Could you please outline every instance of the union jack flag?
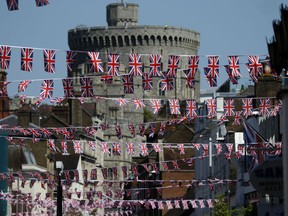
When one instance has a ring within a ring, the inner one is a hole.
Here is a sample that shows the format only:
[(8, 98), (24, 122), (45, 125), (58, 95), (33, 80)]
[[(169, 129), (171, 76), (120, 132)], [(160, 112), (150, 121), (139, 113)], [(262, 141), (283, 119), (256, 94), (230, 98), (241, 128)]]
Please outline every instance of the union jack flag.
[(21, 48), (21, 70), (28, 71), (32, 71), (33, 59), (33, 49), (25, 48)]
[(73, 142), (73, 146), (75, 154), (82, 154), (83, 152), (82, 147), (80, 143), (80, 141), (78, 141), (74, 140)]
[(242, 99), (242, 113), (247, 119), (248, 117), (248, 116), (252, 115), (253, 107), (252, 103), (252, 99), (245, 98), (247, 99)]
[(258, 77), (262, 75), (263, 69), (262, 65), (263, 64), (259, 63), (259, 56), (248, 56), (248, 62), (250, 63), (246, 64), (246, 66), (247, 68), (250, 76), (254, 82), (257, 82), (258, 81)]
[(168, 61), (168, 65), (167, 76), (172, 77), (176, 77), (176, 73), (178, 68), (178, 65), (180, 60), (180, 56), (176, 56), (172, 55), (170, 57), (169, 55)]
[(208, 63), (207, 70), (208, 68), (207, 72), (206, 77), (209, 77), (214, 78), (219, 76), (219, 56), (208, 56)]
[(49, 0), (35, 0), (37, 8), (38, 7), (40, 7), (45, 6), (49, 4)]
[(156, 123), (151, 123), (149, 127), (149, 137), (154, 137), (156, 127)]
[(63, 88), (64, 92), (64, 97), (69, 98), (74, 97), (75, 92), (74, 89), (73, 83), (73, 79), (68, 79), (69, 78), (65, 79), (62, 79)]
[(177, 114), (175, 115), (181, 114), (180, 109), (179, 100), (177, 99), (169, 99), (168, 102), (169, 100), (170, 113), (173, 114)]
[(42, 134), (42, 136), (46, 137), (50, 137), (52, 134), (50, 131), (44, 128), (40, 128), (40, 130)]
[(134, 87), (133, 76), (129, 75), (122, 75), (122, 80), (124, 88), (124, 94), (133, 94), (134, 92)]
[(43, 50), (44, 58), (44, 70), (47, 72), (52, 73), (56, 73), (55, 67), (56, 59), (56, 51), (54, 50)]
[(121, 148), (119, 143), (113, 143), (113, 151), (114, 155), (121, 155)]
[(103, 75), (99, 77), (101, 78), (100, 79), (103, 83), (108, 84), (112, 84), (113, 82), (113, 76), (109, 75)]
[(218, 126), (226, 122), (229, 122), (228, 118), (227, 120), (227, 115), (223, 114), (223, 116), (222, 114), (217, 124)]
[(207, 117), (209, 118), (213, 118), (216, 114), (216, 107), (217, 109), (216, 103), (216, 99), (210, 99), (206, 100), (206, 102), (208, 113)]
[(140, 143), (139, 146), (140, 153), (143, 157), (148, 156), (149, 152), (148, 153), (148, 148), (146, 143)]
[(166, 72), (162, 72), (162, 78), (160, 82), (161, 82), (161, 91), (170, 91), (174, 90), (174, 78), (173, 78), (169, 76), (168, 75)]
[(108, 63), (107, 61), (108, 70), (108, 74), (112, 76), (119, 76), (120, 61), (119, 54), (109, 54), (107, 55)]
[(142, 100), (138, 99), (136, 99), (136, 98), (132, 100), (132, 103), (135, 109), (139, 109), (140, 108), (145, 107), (145, 105)]
[(162, 147), (161, 149), (158, 143), (152, 143), (153, 148), (156, 153), (161, 152), (162, 152)]
[(62, 151), (65, 155), (66, 154), (68, 153), (67, 141), (61, 141), (61, 145)]
[(196, 86), (196, 81), (194, 77), (192, 77), (190, 72), (188, 71), (190, 70), (185, 70), (183, 71), (186, 77), (187, 83), (188, 88), (195, 88)]
[(217, 85), (217, 77), (216, 76), (214, 77), (208, 76), (209, 70), (207, 67), (202, 68), (204, 69), (204, 73), (206, 76), (207, 81), (210, 87), (216, 87)]
[(195, 76), (198, 71), (199, 58), (201, 57), (197, 56), (188, 56), (188, 68), (186, 76), (188, 77), (192, 77), (190, 78), (195, 79)]
[(0, 61), (1, 69), (4, 70), (8, 70), (9, 68), (11, 56), (11, 47), (5, 46), (0, 46)]
[(140, 76), (143, 74), (142, 69), (142, 67), (141, 54), (129, 54), (129, 75)]
[(115, 127), (116, 135), (118, 139), (122, 139), (122, 133), (120, 125), (115, 125)]
[(92, 170), (91, 168), (90, 179), (93, 180), (97, 180), (97, 170), (98, 169), (94, 168)]
[(19, 8), (18, 0), (7, 0), (7, 6), (9, 11), (12, 11), (20, 9)]
[(161, 71), (161, 55), (157, 55), (151, 54), (149, 55), (150, 63), (150, 67), (149, 76), (152, 77), (156, 77), (161, 76), (160, 69)]
[(173, 160), (175, 161), (172, 161), (172, 164), (174, 168), (174, 170), (180, 170), (179, 164), (178, 164), (177, 160)]
[(134, 155), (135, 152), (134, 147), (134, 143), (126, 143), (126, 148), (128, 155)]
[(53, 139), (48, 139), (47, 143), (48, 141), (48, 146), (51, 151), (56, 152), (56, 147)]
[(217, 150), (217, 155), (221, 154), (222, 150), (222, 145), (220, 144), (215, 144), (215, 146)]
[(224, 115), (229, 116), (233, 116), (235, 114), (234, 111), (234, 99), (229, 99), (231, 100), (224, 100)]
[(77, 53), (78, 52), (72, 51), (66, 51), (66, 62), (67, 72), (71, 73), (73, 69), (72, 69), (75, 62), (76, 57)]
[(259, 109), (259, 113), (260, 117), (261, 115), (265, 116), (269, 115), (270, 111), (270, 100), (269, 98), (265, 99), (261, 98), (263, 99), (260, 99)]
[(40, 95), (40, 98), (44, 99), (47, 98), (53, 98), (53, 87), (54, 83), (53, 80), (42, 80)]
[(142, 78), (142, 86), (143, 90), (153, 90), (153, 80), (149, 73), (145, 72), (147, 73), (143, 73)]
[(50, 102), (54, 104), (58, 105), (63, 102), (64, 98), (62, 97), (56, 97), (50, 100)]
[(232, 77), (236, 78), (234, 79), (239, 79), (241, 77), (240, 68), (239, 61), (239, 57), (237, 56), (228, 56), (228, 58), (229, 66), (228, 64), (229, 71)]
[(161, 100), (159, 99), (151, 99), (150, 102), (150, 106), (154, 114), (157, 114), (159, 111), (162, 105), (161, 104)]
[(25, 81), (21, 81), (18, 85), (18, 92), (22, 92), (26, 91), (27, 86), (31, 83), (31, 80), (23, 80)]
[(232, 124), (233, 125), (240, 125), (240, 122), (241, 116), (240, 116), (242, 112), (240, 111), (236, 111), (234, 116), (234, 120)]
[(139, 132), (140, 136), (142, 136), (143, 137), (145, 133), (145, 125), (143, 124), (139, 124)]
[(229, 65), (224, 65), (224, 67), (227, 73), (229, 78), (233, 85), (234, 84), (238, 84), (238, 78), (232, 75), (230, 68), (229, 70)]
[(134, 125), (131, 123), (128, 124), (128, 129), (129, 129), (133, 137), (135, 137), (136, 133), (136, 131)]
[(92, 97), (94, 96), (93, 91), (93, 79), (91, 78), (86, 77), (84, 78), (80, 78), (81, 87), (81, 91), (82, 91), (81, 97)]
[(197, 113), (197, 104), (196, 100), (186, 100), (186, 117), (189, 118), (193, 118), (198, 116)]
[(90, 73), (93, 73), (104, 72), (103, 66), (102, 65), (102, 61), (99, 57), (99, 52), (87, 52), (87, 53), (89, 57), (90, 58), (88, 62), (89, 62), (90, 68)]
[(184, 144), (177, 144), (179, 152), (180, 156), (181, 155), (185, 154), (185, 151)]
[(106, 142), (102, 142), (100, 143), (101, 149), (103, 154), (110, 154), (108, 146), (108, 143)]
[(128, 102), (128, 100), (126, 99), (116, 99), (115, 101), (120, 107), (125, 106)]

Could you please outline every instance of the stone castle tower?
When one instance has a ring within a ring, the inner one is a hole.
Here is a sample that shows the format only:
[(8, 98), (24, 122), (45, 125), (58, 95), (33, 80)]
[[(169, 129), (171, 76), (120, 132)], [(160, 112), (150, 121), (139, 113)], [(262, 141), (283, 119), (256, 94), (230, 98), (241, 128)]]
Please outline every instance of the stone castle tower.
[[(167, 70), (168, 61), (169, 55), (181, 55), (181, 59), (179, 64), (179, 68), (186, 69), (188, 64), (188, 55), (197, 55), (198, 50), (200, 43), (200, 34), (192, 30), (168, 26), (142, 26), (138, 25), (138, 4), (126, 3), (114, 3), (107, 6), (107, 27), (79, 27), (69, 30), (68, 35), (69, 46), (71, 50), (99, 52), (104, 66), (105, 71), (107, 71), (107, 53), (115, 53), (120, 54), (120, 73), (127, 74), (129, 69), (129, 61), (128, 54), (133, 53), (142, 54), (143, 68), (145, 72), (149, 71), (149, 54), (160, 54), (162, 57), (161, 62), (161, 71)], [(169, 98), (190, 99), (194, 99), (199, 100), (200, 91), (199, 72), (196, 78), (197, 80), (195, 89), (190, 89), (186, 87), (186, 79), (182, 71), (178, 71), (174, 91), (161, 92), (160, 83), (160, 77), (153, 77), (153, 90), (149, 91), (142, 91), (142, 77), (134, 77), (134, 94), (130, 95), (124, 95), (121, 77), (114, 77), (113, 84), (103, 84), (100, 80), (100, 73), (93, 75), (94, 92), (97, 96), (101, 96), (107, 98), (151, 98), (164, 99), (163, 101)], [(102, 100), (95, 103), (98, 116), (102, 116), (109, 125), (113, 125), (116, 123), (128, 125), (129, 121), (136, 125), (143, 122), (144, 111), (140, 109), (134, 109), (130, 103), (123, 108), (118, 106), (113, 100)], [(75, 67), (72, 74), (68, 74), (68, 76), (79, 77), (88, 75), (88, 57), (86, 53), (78, 53)], [(70, 108), (72, 112), (71, 124), (76, 125), (79, 114), (79, 103), (75, 100)], [(128, 131), (123, 131), (124, 137), (123, 142), (131, 141), (140, 143), (142, 138), (133, 138)], [(105, 139), (111, 141), (117, 141), (114, 130), (109, 130), (104, 133)], [(124, 157), (121, 161), (127, 161)], [(80, 82), (76, 80), (76, 84)]]

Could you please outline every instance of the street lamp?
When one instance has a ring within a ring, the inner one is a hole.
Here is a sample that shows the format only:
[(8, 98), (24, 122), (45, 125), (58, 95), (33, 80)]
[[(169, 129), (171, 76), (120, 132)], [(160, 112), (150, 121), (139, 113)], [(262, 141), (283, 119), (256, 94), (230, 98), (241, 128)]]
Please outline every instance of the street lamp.
[(58, 180), (57, 191), (57, 216), (62, 216), (62, 190), (61, 177), (64, 167), (63, 162), (61, 161), (56, 161), (56, 172)]

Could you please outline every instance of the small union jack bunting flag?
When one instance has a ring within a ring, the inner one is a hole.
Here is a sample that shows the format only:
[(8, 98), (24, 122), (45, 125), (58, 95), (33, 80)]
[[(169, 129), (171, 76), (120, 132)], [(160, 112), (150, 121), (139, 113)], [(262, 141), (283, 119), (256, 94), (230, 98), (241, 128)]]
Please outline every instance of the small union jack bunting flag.
[(51, 98), (52, 100), (53, 96), (53, 92), (54, 86), (53, 88), (54, 82), (53, 80), (42, 80), (40, 95), (40, 98), (44, 99), (47, 98)]
[(139, 109), (143, 107), (145, 107), (145, 105), (142, 100), (135, 98), (132, 100), (132, 103), (135, 109)]
[(43, 50), (44, 58), (44, 70), (47, 72), (52, 73), (56, 73), (55, 67), (56, 61), (56, 51), (54, 50)]
[(120, 61), (119, 54), (109, 54), (107, 55), (108, 63), (107, 61), (108, 71), (108, 75), (115, 76), (119, 76)]
[(19, 5), (18, 0), (6, 0), (8, 9), (10, 11), (19, 10)]
[(149, 55), (150, 63), (150, 67), (149, 76), (152, 77), (160, 77), (161, 75), (161, 55), (157, 55), (151, 54)]
[(150, 102), (150, 106), (153, 112), (153, 114), (157, 114), (159, 111), (162, 105), (161, 104), (161, 100), (159, 99), (151, 99)]
[(256, 82), (258, 81), (258, 77), (262, 75), (263, 69), (262, 65), (259, 61), (259, 56), (248, 56), (248, 64), (246, 64), (246, 66), (248, 70), (250, 76), (253, 81)]
[(102, 64), (102, 59), (101, 61), (99, 54), (100, 56), (99, 52), (87, 52), (87, 53), (89, 57), (90, 58), (88, 62), (90, 66), (90, 73), (93, 73), (104, 72), (104, 70)]
[(129, 73), (127, 74), (134, 76), (141, 76), (143, 74), (142, 67), (141, 54), (129, 54)]
[(180, 60), (180, 56), (176, 56), (172, 55), (170, 57), (169, 55), (168, 61), (168, 65), (167, 76), (174, 78), (176, 77), (176, 73), (178, 68), (178, 65)]
[(168, 72), (162, 72), (162, 78), (160, 82), (161, 82), (161, 91), (170, 91), (174, 90), (174, 78), (170, 77), (167, 73)]
[(30, 72), (32, 71), (33, 59), (33, 49), (27, 48), (21, 48), (21, 70)]
[(40, 7), (45, 6), (49, 4), (49, 0), (35, 0), (36, 4), (36, 7)]
[(134, 87), (133, 76), (129, 75), (122, 75), (122, 81), (124, 89), (124, 94), (133, 94), (134, 92)]
[(75, 153), (75, 154), (79, 154), (83, 153), (82, 147), (80, 143), (80, 141), (78, 141), (74, 140), (73, 142), (73, 146)]
[(78, 52), (72, 51), (66, 51), (66, 62), (67, 72), (70, 73), (72, 72), (76, 57), (77, 53)]
[[(7, 46), (0, 46), (0, 65), (2, 70), (8, 70), (10, 65), (11, 53), (12, 48)], [(17, 1), (18, 3), (18, 0)]]
[(27, 87), (31, 82), (31, 80), (25, 80), (21, 81), (18, 85), (18, 91), (19, 93), (22, 92), (26, 91)]
[(173, 114), (177, 114), (175, 115), (181, 114), (180, 109), (179, 100), (177, 99), (169, 99), (168, 102), (169, 100), (170, 113)]

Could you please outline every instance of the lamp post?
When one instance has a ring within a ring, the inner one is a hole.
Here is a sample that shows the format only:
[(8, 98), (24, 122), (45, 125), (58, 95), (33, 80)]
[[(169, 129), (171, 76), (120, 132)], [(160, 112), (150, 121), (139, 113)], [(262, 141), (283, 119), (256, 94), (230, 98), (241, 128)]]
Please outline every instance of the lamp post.
[(61, 161), (56, 161), (56, 172), (58, 180), (57, 191), (57, 216), (62, 216), (62, 190), (61, 177), (64, 167), (63, 162)]

